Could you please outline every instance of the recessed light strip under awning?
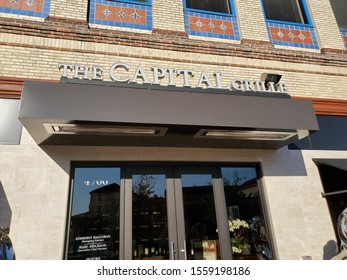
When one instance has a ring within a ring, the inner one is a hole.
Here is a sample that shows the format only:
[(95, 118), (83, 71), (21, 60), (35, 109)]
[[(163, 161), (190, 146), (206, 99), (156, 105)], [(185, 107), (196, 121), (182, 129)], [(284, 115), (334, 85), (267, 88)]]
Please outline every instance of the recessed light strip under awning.
[(299, 133), (295, 131), (290, 132), (284, 131), (285, 132), (279, 131), (262, 131), (254, 130), (256, 131), (250, 130), (226, 130), (210, 129), (212, 130), (206, 129), (201, 129), (196, 135), (195, 137), (204, 138), (215, 138), (226, 139), (249, 140), (269, 140), (284, 141), (289, 139), (295, 136)]
[(130, 135), (137, 136), (164, 136), (168, 128), (148, 127), (143, 127), (121, 126), (104, 125), (88, 124), (67, 124), (47, 123), (43, 123), (44, 126), (49, 134), (80, 134), (103, 135), (117, 135), (132, 136)]

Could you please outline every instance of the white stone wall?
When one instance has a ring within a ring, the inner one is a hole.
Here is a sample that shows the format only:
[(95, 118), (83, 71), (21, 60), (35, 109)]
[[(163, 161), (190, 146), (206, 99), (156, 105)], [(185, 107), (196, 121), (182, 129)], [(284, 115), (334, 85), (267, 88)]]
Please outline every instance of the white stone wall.
[(69, 181), (68, 170), (59, 165), (59, 158), (52, 159), (49, 154), (43, 152), (29, 136), (24, 129), (20, 145), (0, 145), (0, 193), (4, 193), (4, 197), (1, 198), (0, 209), (3, 214), (0, 223), (10, 227), (10, 237), (13, 243), (17, 259), (62, 259), (63, 255), (64, 234), (65, 230)]
[[(5, 207), (7, 219), (10, 214), (10, 233), (18, 259), (62, 259), (63, 255), (68, 203), (70, 167), (71, 161), (176, 161), (223, 162), (260, 162), (264, 173), (263, 184), (263, 191), (266, 202), (266, 208), (271, 219), (271, 232), (275, 241), (274, 245), (276, 254), (279, 259), (300, 259), (304, 256), (310, 256), (314, 259), (322, 259), (325, 245), (331, 240), (336, 240), (325, 199), (321, 198), (322, 186), (317, 168), (311, 158), (322, 158), (326, 157), (347, 158), (347, 152), (335, 151), (296, 151), (285, 148), (273, 151), (255, 150), (164, 148), (108, 147), (80, 147), (48, 146), (41, 148), (36, 145), (24, 128), (22, 138), (21, 145), (0, 145), (0, 177), (1, 187), (5, 196), (2, 200), (1, 207)], [(6, 217), (0, 215), (3, 224)]]

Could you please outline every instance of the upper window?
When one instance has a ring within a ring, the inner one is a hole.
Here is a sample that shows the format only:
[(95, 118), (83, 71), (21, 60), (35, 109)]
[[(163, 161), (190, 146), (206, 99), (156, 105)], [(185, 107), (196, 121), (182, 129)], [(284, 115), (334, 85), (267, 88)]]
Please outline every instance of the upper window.
[(186, 0), (186, 7), (191, 9), (195, 9), (209, 11), (213, 12), (226, 13), (231, 14), (232, 12), (230, 5), (229, 0)]
[(340, 28), (347, 28), (347, 1), (345, 0), (330, 0), (331, 5), (336, 18), (337, 23)]
[(309, 22), (305, 9), (304, 0), (262, 0), (265, 13), (267, 19), (274, 20), (306, 24), (310, 23)]

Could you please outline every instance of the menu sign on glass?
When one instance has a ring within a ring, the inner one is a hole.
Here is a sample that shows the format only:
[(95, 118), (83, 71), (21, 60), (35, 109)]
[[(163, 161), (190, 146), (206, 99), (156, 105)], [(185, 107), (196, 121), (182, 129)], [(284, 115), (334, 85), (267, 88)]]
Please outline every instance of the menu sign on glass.
[(120, 173), (119, 168), (111, 167), (100, 167), (96, 168), (90, 167), (80, 167), (74, 169), (74, 178), (69, 235), (67, 255), (67, 259), (84, 260), (88, 260), (119, 259), (119, 229)]

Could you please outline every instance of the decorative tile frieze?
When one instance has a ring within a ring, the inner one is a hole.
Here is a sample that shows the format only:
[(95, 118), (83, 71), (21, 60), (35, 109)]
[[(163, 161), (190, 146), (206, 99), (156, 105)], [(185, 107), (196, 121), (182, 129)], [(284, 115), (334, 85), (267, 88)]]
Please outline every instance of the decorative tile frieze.
[(313, 49), (319, 49), (318, 43), (316, 37), (313, 27), (292, 24), (267, 22), (267, 26), (269, 37), (272, 43), (276, 45), (295, 47)]
[(240, 40), (240, 36), (237, 22), (236, 17), (232, 16), (228, 16), (196, 12), (189, 11), (185, 10), (185, 22), (186, 32), (190, 35), (219, 38), (223, 39)]
[(117, 1), (97, 0), (90, 0), (89, 17), (89, 23), (94, 24), (109, 26), (113, 26), (129, 28), (141, 29), (148, 30), (152, 30), (152, 9), (151, 5), (141, 3), (137, 4), (126, 2)]
[(30, 16), (44, 18), (48, 17), (49, 15), (50, 6), (51, 0), (0, 0), (0, 13), (17, 14), (17, 15)]

